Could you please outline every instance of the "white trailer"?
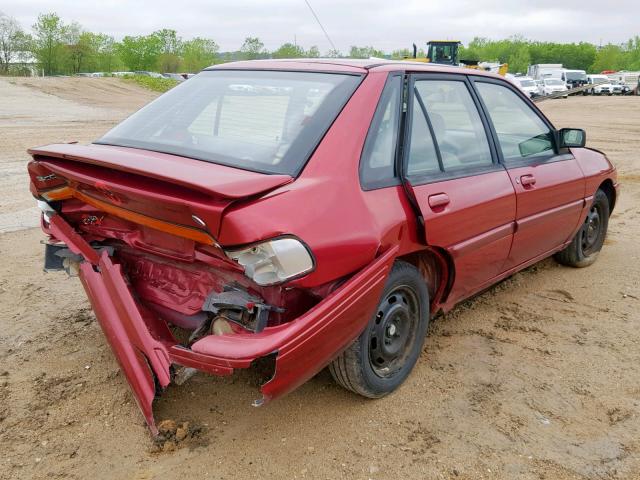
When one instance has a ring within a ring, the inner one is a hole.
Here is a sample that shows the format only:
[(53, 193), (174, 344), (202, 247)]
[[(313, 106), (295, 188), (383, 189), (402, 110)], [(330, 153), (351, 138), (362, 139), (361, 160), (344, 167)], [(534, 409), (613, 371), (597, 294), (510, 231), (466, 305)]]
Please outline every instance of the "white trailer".
[(561, 79), (564, 69), (562, 64), (537, 64), (531, 65), (528, 68), (527, 76), (532, 78), (536, 80), (542, 80), (546, 78), (554, 78)]

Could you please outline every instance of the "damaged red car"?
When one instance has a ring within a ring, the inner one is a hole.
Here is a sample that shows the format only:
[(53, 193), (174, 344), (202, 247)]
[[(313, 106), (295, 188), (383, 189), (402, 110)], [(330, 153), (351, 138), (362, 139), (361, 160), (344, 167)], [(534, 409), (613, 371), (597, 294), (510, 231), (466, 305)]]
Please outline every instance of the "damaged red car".
[(90, 145), (58, 144), (30, 149), (30, 188), (42, 211), (42, 227), (47, 236), (44, 268), (78, 274), (102, 328), (153, 434), (157, 434), (151, 404), (172, 382), (182, 383), (197, 370), (219, 376), (260, 365), (271, 373), (255, 403), (259, 405), (290, 392), (327, 366), (338, 384), (365, 397), (379, 398), (396, 389), (408, 376), (421, 353), (430, 318), (521, 269), (554, 254), (560, 263), (580, 267), (593, 263), (601, 249), (619, 190), (615, 170), (603, 153), (585, 147), (584, 130), (555, 128), (518, 88), (498, 76), (475, 70), (407, 62), (334, 60), (236, 62), (209, 68), (155, 100)]

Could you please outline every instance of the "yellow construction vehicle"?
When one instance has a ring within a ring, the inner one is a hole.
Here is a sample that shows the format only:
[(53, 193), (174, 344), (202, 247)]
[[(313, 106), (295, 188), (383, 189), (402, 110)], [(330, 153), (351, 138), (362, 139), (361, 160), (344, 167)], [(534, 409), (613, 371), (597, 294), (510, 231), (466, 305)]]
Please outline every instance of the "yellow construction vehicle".
[(426, 61), (430, 62), (448, 65), (459, 65), (458, 52), (461, 42), (456, 40), (452, 41), (440, 40), (432, 40), (427, 43), (428, 47)]
[(417, 57), (417, 47), (415, 43), (413, 45), (413, 57), (406, 57), (406, 59), (427, 63), (431, 62), (441, 64), (459, 66), (458, 56), (458, 52), (461, 42), (456, 40), (432, 40), (427, 43), (428, 48), (426, 57)]
[(508, 73), (508, 64), (493, 64), (471, 60), (459, 60), (459, 49), (461, 42), (457, 40), (432, 40), (427, 43), (427, 57), (417, 58), (417, 46), (413, 43), (413, 57), (406, 59), (427, 63), (431, 62), (446, 65), (459, 66), (463, 66), (467, 68), (492, 71), (504, 76)]

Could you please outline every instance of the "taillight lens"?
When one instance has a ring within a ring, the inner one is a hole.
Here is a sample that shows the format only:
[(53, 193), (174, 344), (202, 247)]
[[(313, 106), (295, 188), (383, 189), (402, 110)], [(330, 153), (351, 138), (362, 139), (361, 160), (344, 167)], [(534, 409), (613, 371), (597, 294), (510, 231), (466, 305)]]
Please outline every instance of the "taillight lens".
[(314, 270), (314, 260), (309, 250), (300, 240), (290, 237), (285, 237), (267, 241), (242, 249), (225, 251), (226, 255), (244, 267), (245, 274), (259, 285), (263, 286), (281, 283), (306, 274)]

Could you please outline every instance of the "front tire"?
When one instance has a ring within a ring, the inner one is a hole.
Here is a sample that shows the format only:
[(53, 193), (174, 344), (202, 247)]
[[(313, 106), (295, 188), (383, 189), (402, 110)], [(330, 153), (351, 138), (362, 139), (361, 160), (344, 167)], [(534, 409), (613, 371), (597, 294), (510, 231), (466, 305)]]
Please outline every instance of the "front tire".
[(397, 261), (394, 266), (387, 280), (376, 312), (359, 338), (329, 365), (330, 372), (336, 382), (346, 389), (368, 398), (380, 398), (392, 392), (402, 384), (415, 365), (421, 353), (429, 322), (429, 300), (427, 287), (423, 277), (415, 267), (403, 261)]
[(569, 245), (555, 255), (556, 260), (561, 264), (573, 267), (580, 268), (588, 266), (595, 262), (603, 245), (608, 227), (608, 221), (610, 213), (610, 207), (608, 197), (602, 190), (598, 190), (595, 195), (591, 207), (583, 224)]

